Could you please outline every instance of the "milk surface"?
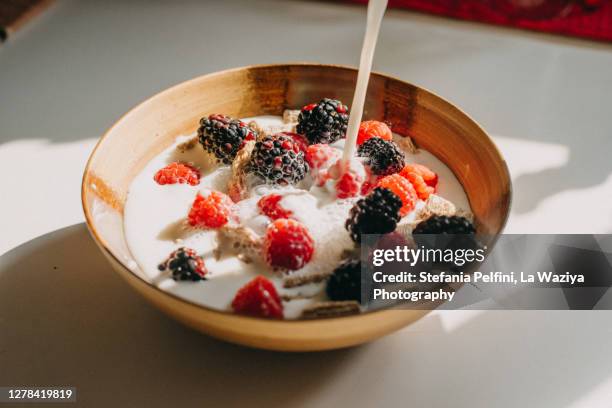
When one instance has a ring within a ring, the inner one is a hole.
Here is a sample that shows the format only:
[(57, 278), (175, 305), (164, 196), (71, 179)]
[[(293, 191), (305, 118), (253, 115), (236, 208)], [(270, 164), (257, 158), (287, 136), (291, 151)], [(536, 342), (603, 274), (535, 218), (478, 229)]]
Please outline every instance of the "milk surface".
[[(213, 189), (227, 194), (227, 184), (231, 175), (230, 167), (210, 162), (200, 145), (182, 153), (175, 147), (194, 136), (179, 136), (174, 144), (150, 161), (135, 178), (130, 186), (124, 210), (124, 226), (127, 244), (134, 258), (144, 273), (154, 281), (161, 289), (194, 303), (220, 310), (231, 310), (231, 302), (236, 292), (256, 275), (264, 275), (274, 283), (280, 295), (308, 297), (309, 298), (283, 302), (285, 319), (298, 318), (304, 307), (324, 298), (324, 283), (306, 285), (290, 289), (282, 288), (282, 278), (260, 263), (246, 263), (233, 256), (226, 256), (216, 260), (213, 252), (217, 246), (216, 231), (188, 228), (185, 221), (191, 205), (198, 192), (206, 195)], [(268, 218), (260, 214), (257, 208), (258, 199), (272, 192), (284, 196), (280, 205), (293, 212), (295, 219), (307, 226), (315, 242), (315, 250), (311, 261), (294, 274), (307, 274), (331, 271), (341, 262), (343, 252), (354, 246), (344, 226), (350, 209), (360, 197), (341, 200), (335, 198), (335, 192), (329, 183), (318, 187), (308, 175), (305, 180), (295, 186), (278, 187), (266, 185), (255, 186), (252, 190), (252, 196), (236, 204), (240, 222), (262, 236), (269, 222)], [(183, 282), (160, 276), (158, 265), (166, 259), (171, 252), (182, 246), (192, 248), (203, 257), (209, 272), (206, 281)], [(416, 154), (406, 152), (406, 162), (424, 164), (438, 174), (439, 182), (436, 194), (454, 203), (458, 209), (470, 211), (469, 203), (463, 188), (449, 168), (431, 154), (420, 149)], [(155, 172), (175, 161), (190, 162), (201, 169), (202, 175), (199, 185), (193, 186), (187, 184), (159, 185), (153, 179)], [(246, 123), (254, 119), (261, 126), (283, 126), (282, 117), (263, 116), (243, 119)], [(341, 153), (345, 143), (343, 139), (331, 145)], [(403, 218), (402, 223), (414, 219), (414, 211)], [(423, 207), (423, 202), (419, 200), (416, 209)], [(361, 165), (354, 162), (351, 167)]]

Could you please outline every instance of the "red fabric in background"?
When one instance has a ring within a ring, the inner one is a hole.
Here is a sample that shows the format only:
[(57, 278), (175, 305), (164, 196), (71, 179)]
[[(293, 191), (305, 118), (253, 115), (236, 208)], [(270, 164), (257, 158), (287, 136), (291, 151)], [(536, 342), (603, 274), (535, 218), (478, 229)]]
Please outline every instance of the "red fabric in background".
[[(612, 0), (427, 0), (389, 0), (389, 7), (404, 8), (450, 17), (507, 26), (593, 39), (601, 41), (612, 42)], [(351, 2), (366, 4), (368, 0), (346, 0)]]

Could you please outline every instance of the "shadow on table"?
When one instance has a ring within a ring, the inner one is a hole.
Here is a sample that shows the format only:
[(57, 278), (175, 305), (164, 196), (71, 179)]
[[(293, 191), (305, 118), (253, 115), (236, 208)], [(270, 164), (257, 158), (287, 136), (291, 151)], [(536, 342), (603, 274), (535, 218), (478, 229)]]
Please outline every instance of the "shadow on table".
[(78, 401), (85, 406), (195, 406), (279, 406), (343, 405), (350, 401), (352, 406), (391, 406), (411, 404), (425, 406), (565, 406), (575, 401), (609, 377), (612, 355), (609, 351), (610, 333), (581, 323), (599, 316), (604, 328), (610, 314), (585, 312), (582, 319), (570, 318), (562, 312), (544, 315), (533, 312), (482, 312), (455, 328), (443, 327), (439, 315), (433, 315), (403, 331), (366, 346), (332, 352), (301, 354), (276, 353), (249, 349), (220, 342), (186, 328), (166, 317), (144, 302), (113, 272), (88, 235), (85, 225), (81, 224), (44, 235), (0, 257), (0, 385), (69, 385), (78, 387)]
[(80, 224), (38, 238), (6, 254), (1, 258), (0, 281), (0, 385), (76, 385), (79, 402), (86, 406), (169, 406), (169, 397), (178, 406), (193, 406), (197, 402), (206, 402), (214, 406), (235, 405), (251, 401), (270, 407), (278, 401), (298, 402), (312, 394), (342, 367), (344, 361), (352, 354), (351, 350), (329, 353), (303, 354), (282, 354), (245, 348), (218, 341), (188, 329), (159, 313), (133, 292), (112, 270), (90, 238), (85, 226)]
[(601, 145), (594, 143), (586, 143), (582, 140), (567, 138), (561, 141), (570, 148), (568, 162), (561, 166), (521, 175), (513, 181), (515, 195), (514, 193), (513, 211), (520, 214), (527, 213), (533, 210), (546, 199), (561, 192), (595, 187), (605, 182), (612, 173), (612, 162), (609, 158), (609, 150), (603, 146), (612, 146), (609, 142)]

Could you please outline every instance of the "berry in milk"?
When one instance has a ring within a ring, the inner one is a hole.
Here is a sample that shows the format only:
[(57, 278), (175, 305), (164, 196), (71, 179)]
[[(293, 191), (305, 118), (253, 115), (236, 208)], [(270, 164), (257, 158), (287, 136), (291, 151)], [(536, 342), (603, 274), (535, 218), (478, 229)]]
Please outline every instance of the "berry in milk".
[(163, 289), (196, 303), (218, 309), (271, 318), (293, 318), (329, 315), (329, 311), (340, 313), (358, 313), (359, 277), (358, 247), (361, 234), (394, 232), (408, 237), (415, 226), (428, 227), (436, 217), (455, 215), (459, 209), (469, 212), (469, 204), (460, 183), (446, 166), (426, 151), (414, 148), (401, 137), (392, 134), (388, 125), (377, 121), (361, 122), (356, 152), (346, 164), (342, 161), (348, 109), (341, 101), (325, 99), (280, 117), (260, 117), (240, 120), (219, 114), (201, 119), (195, 144), (192, 136), (178, 137), (175, 143), (147, 164), (131, 184), (125, 208), (125, 228), (128, 245), (140, 268)]

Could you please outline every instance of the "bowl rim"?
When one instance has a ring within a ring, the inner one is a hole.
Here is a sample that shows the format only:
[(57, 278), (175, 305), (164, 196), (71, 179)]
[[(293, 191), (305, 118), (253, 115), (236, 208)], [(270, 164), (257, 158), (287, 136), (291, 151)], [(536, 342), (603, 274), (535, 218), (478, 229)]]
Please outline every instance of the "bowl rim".
[[(87, 160), (81, 182), (81, 203), (87, 227), (94, 240), (100, 249), (127, 273), (163, 296), (167, 296), (187, 305), (202, 309), (209, 312), (230, 316), (235, 319), (249, 321), (257, 320), (276, 325), (293, 324), (315, 324), (323, 319), (270, 319), (262, 317), (237, 314), (231, 311), (218, 309), (196, 303), (163, 290), (132, 271), (110, 250), (106, 241), (99, 235), (88, 206), (87, 191), (87, 176), (90, 172), (93, 160), (100, 146), (113, 130), (126, 118), (133, 112), (149, 103), (155, 98), (196, 81), (239, 71), (254, 69), (271, 68), (312, 67), (339, 69), (358, 72), (357, 67), (339, 64), (325, 64), (313, 62), (286, 62), (288, 63), (255, 64), (221, 70), (197, 76), (175, 84), (151, 95), (131, 108), (117, 119), (102, 135), (96, 143)], [(500, 230), (490, 246), (491, 249), (496, 241), (498, 236), (503, 233), (508, 220), (513, 199), (513, 188), (512, 181), (507, 163), (497, 145), (481, 125), (463, 110), (431, 90), (411, 83), (390, 75), (373, 70), (370, 75), (389, 79), (413, 86), (437, 98), (469, 119), (489, 140), (495, 152), (500, 159), (509, 181), (507, 198), (508, 208), (501, 223)], [(408, 311), (412, 309), (398, 309), (394, 307), (368, 311), (357, 314), (324, 318), (326, 322), (332, 323), (338, 320), (356, 319), (366, 314), (369, 315), (386, 312), (392, 310), (404, 310)]]

